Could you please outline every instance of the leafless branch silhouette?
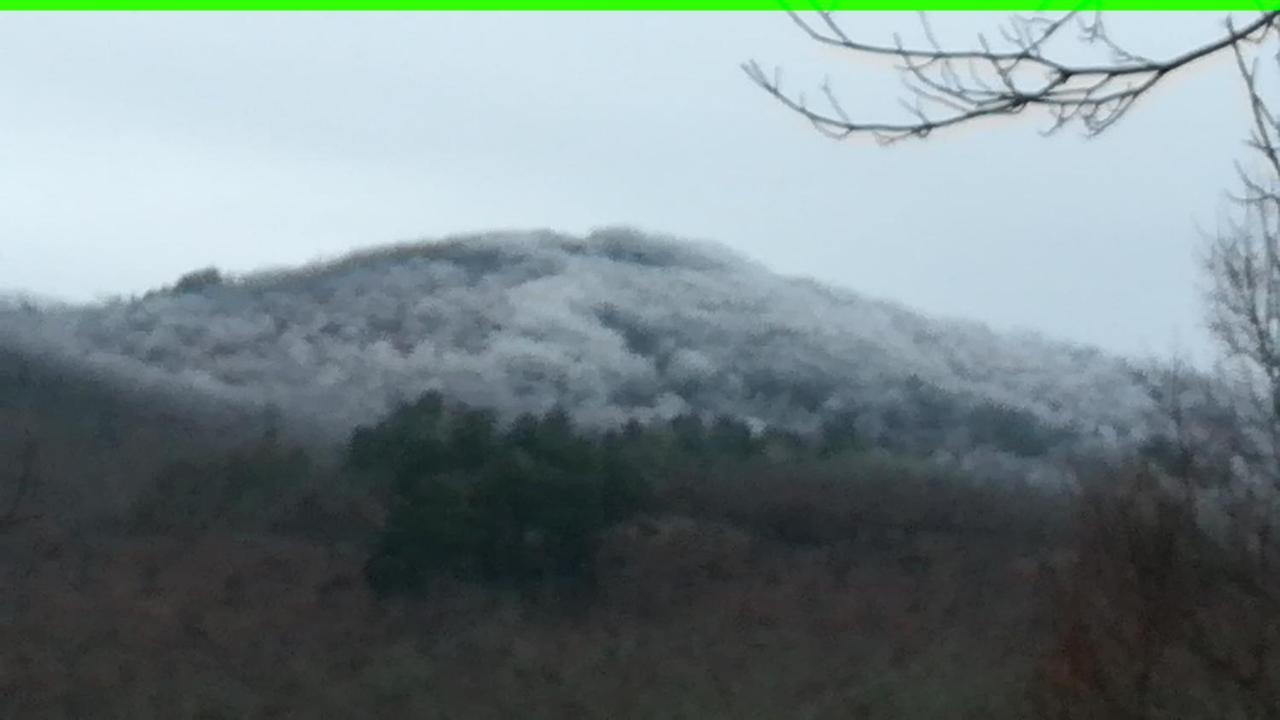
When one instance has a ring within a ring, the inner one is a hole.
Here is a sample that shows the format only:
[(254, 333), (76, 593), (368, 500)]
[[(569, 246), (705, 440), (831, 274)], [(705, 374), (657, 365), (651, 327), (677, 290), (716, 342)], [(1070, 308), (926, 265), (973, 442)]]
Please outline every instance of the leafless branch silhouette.
[[(812, 18), (789, 9), (788, 16), (813, 41), (857, 56), (882, 56), (895, 59), (908, 95), (899, 101), (911, 118), (899, 121), (857, 117), (826, 81), (820, 86), (824, 109), (815, 108), (803, 94), (785, 89), (779, 68), (770, 73), (755, 59), (741, 65), (750, 80), (787, 107), (809, 120), (817, 130), (836, 140), (869, 133), (883, 143), (927, 137), (935, 131), (998, 116), (1019, 114), (1031, 107), (1046, 110), (1051, 119), (1046, 135), (1078, 121), (1090, 136), (1101, 133), (1125, 116), (1135, 103), (1165, 78), (1218, 53), (1234, 51), (1239, 59), (1241, 45), (1259, 43), (1280, 31), (1280, 11), (1268, 10), (1237, 27), (1229, 18), (1222, 36), (1163, 60), (1145, 57), (1122, 47), (1108, 35), (1101, 13), (1070, 12), (1055, 18), (1015, 14), (999, 32), (1005, 49), (999, 49), (985, 34), (977, 36), (977, 48), (955, 49), (942, 46), (924, 14), (920, 15), (927, 46), (909, 48), (896, 34), (891, 45), (854, 40), (831, 11), (815, 7)], [(1072, 64), (1053, 55), (1048, 46), (1066, 33), (1074, 25), (1081, 44), (1105, 49), (1109, 60), (1099, 64)]]

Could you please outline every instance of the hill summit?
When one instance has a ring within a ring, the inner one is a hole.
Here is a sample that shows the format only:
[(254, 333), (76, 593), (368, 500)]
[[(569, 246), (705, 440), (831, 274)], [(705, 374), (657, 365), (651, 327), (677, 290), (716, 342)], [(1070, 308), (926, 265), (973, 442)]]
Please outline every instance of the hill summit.
[(928, 318), (895, 304), (777, 273), (723, 246), (612, 228), (577, 237), (548, 231), (496, 232), (390, 246), (293, 269), (230, 277), (206, 269), (142, 298), (76, 306), (9, 302), (0, 312), (0, 338), (12, 346), (49, 354), (111, 376), (239, 403), (264, 404), (338, 434), (430, 389), (510, 416), (562, 406), (585, 425), (607, 425), (693, 413), (734, 416), (756, 424), (815, 431), (826, 418), (840, 417), (877, 441), (928, 437), (929, 446), (967, 448), (988, 443), (1019, 454), (1040, 454), (1061, 437), (1115, 439), (1141, 433), (1141, 418), (1151, 404), (1129, 363), (1097, 351), (1024, 334), (999, 334), (977, 323)]

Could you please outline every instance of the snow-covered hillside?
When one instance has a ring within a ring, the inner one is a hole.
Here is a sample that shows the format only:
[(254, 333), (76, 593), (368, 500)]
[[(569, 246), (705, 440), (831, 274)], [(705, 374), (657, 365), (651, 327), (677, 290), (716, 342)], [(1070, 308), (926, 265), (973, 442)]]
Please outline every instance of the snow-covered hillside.
[(393, 247), (291, 271), (254, 274), (194, 291), (154, 293), (143, 299), (88, 306), (0, 306), (0, 338), (81, 359), (99, 371), (162, 384), (177, 383), (216, 396), (270, 404), (342, 432), (427, 389), (510, 413), (543, 409), (558, 401), (587, 424), (667, 416), (688, 411), (724, 413), (797, 428), (811, 428), (827, 413), (853, 408), (866, 433), (883, 432), (893, 413), (924, 389), (957, 405), (1002, 407), (1028, 411), (1048, 426), (1069, 427), (1083, 437), (1123, 438), (1140, 432), (1150, 403), (1127, 364), (1099, 352), (1030, 336), (997, 334), (978, 324), (930, 319), (890, 303), (775, 273), (723, 247), (612, 229), (577, 238), (549, 232), (495, 233)]

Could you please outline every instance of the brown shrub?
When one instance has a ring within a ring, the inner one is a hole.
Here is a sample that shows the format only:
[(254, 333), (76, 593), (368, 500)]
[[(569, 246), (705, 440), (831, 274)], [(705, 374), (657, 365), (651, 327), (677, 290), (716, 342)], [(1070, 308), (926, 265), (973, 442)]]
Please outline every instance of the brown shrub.
[[(1115, 717), (1140, 719), (1175, 716), (1190, 718), (1270, 718), (1280, 704), (1280, 593), (1273, 594), (1272, 574), (1258, 561), (1271, 555), (1268, 538), (1235, 514), (1220, 515), (1220, 498), (1204, 495), (1149, 465), (1137, 462), (1105, 469), (1087, 485), (1080, 499), (1074, 554), (1060, 566), (1052, 588), (1056, 641), (1041, 667), (1043, 715), (1059, 718)], [(1217, 513), (1218, 524), (1205, 522)]]
[(703, 470), (691, 470), (671, 475), (658, 486), (662, 501), (678, 513), (733, 523), (758, 536), (798, 545), (822, 545), (855, 541), (887, 549), (898, 548), (919, 535), (965, 536), (977, 540), (995, 538), (1033, 548), (1043, 547), (1061, 537), (1065, 505), (1052, 490), (1001, 485), (955, 476), (922, 463), (878, 453), (861, 453), (808, 462), (772, 463), (760, 460), (744, 463), (725, 463)]
[[(1018, 717), (1019, 666), (1030, 667), (1031, 654), (1018, 644), (1034, 629), (1011, 590), (981, 580), (965, 583), (941, 568), (972, 560), (954, 545), (935, 547), (931, 571), (905, 572), (895, 557), (846, 547), (845, 572), (835, 574), (835, 548), (799, 548), (751, 538), (738, 528), (686, 518), (662, 518), (617, 529), (601, 558), (605, 600), (575, 616), (534, 610), (515, 598), (464, 585), (442, 586), (425, 601), (376, 604), (358, 580), (362, 554), (294, 538), (214, 533), (191, 539), (93, 536), (32, 527), (0, 544), (5, 559), (27, 553), (30, 572), (0, 587), (9, 612), (0, 623), (0, 717), (62, 718), (359, 717), (383, 716), (496, 718), (809, 717)], [(30, 599), (20, 608), (7, 601), (20, 592)]]

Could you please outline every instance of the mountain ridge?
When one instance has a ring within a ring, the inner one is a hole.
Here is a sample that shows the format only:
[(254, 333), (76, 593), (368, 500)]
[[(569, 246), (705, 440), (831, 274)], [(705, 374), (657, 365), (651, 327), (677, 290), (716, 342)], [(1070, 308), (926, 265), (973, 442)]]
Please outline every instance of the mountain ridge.
[[(137, 299), (82, 305), (0, 303), (0, 340), (81, 361), (97, 372), (249, 404), (272, 405), (340, 434), (429, 389), (510, 415), (563, 405), (585, 424), (606, 425), (689, 413), (726, 414), (764, 424), (812, 432), (829, 415), (855, 413), (861, 434), (876, 437), (943, 421), (926, 417), (937, 408), (1000, 407), (1086, 439), (1111, 442), (1141, 437), (1151, 404), (1130, 363), (1097, 350), (1022, 333), (1002, 335), (975, 321), (930, 318), (900, 305), (807, 279), (779, 275), (745, 255), (715, 243), (648, 234), (628, 228), (607, 228), (579, 237), (547, 230), (482, 233), (380, 247), (305, 266), (255, 272), (181, 291), (171, 287)], [(958, 449), (974, 444), (963, 436), (946, 441)], [(939, 432), (964, 435), (964, 428), (947, 427)]]

